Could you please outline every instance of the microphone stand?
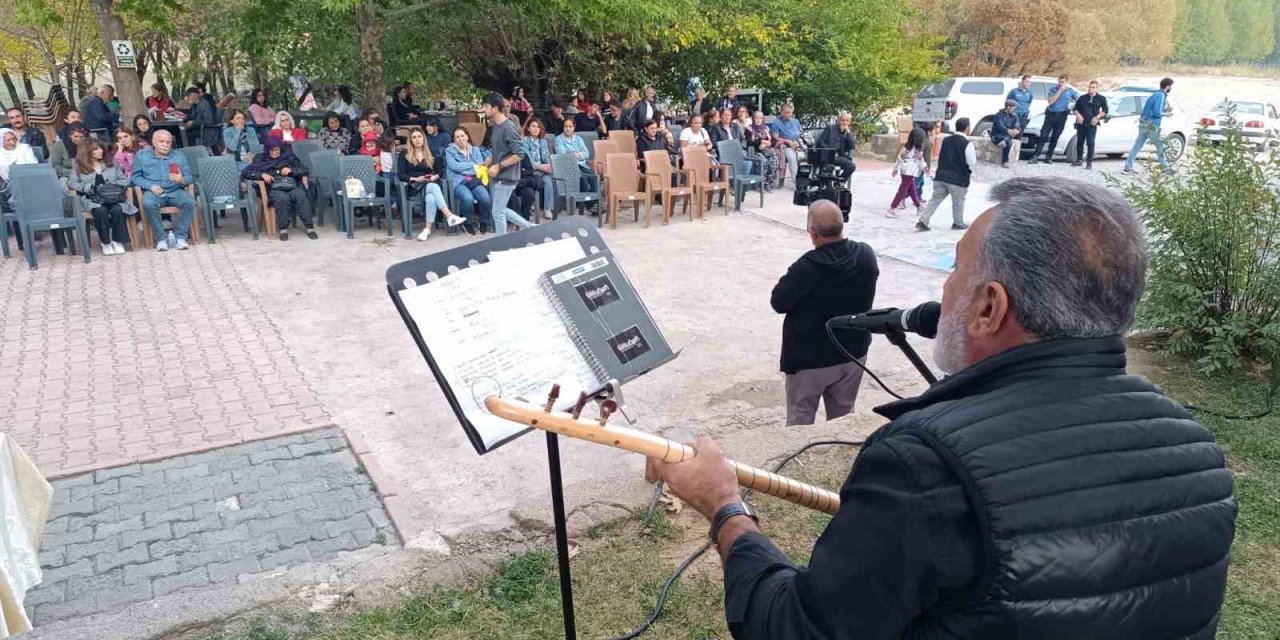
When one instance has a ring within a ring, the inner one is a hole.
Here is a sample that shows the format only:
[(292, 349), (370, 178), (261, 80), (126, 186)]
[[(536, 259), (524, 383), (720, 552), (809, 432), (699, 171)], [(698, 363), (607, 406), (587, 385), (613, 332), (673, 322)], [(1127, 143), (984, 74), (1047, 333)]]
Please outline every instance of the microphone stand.
[(903, 331), (890, 329), (884, 333), (890, 343), (898, 347), (924, 378), (931, 385), (937, 382), (937, 379), (910, 344), (909, 344)]

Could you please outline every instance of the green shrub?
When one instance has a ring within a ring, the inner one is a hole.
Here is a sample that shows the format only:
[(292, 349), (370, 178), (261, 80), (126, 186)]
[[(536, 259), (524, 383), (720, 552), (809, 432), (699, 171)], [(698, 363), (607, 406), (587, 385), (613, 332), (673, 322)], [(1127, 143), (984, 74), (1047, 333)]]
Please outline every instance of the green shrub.
[(1238, 127), (1229, 128), (1224, 143), (1197, 145), (1181, 175), (1167, 175), (1153, 170), (1139, 180), (1116, 183), (1143, 216), (1147, 229), (1151, 257), (1146, 293), (1138, 315), (1138, 326), (1167, 334), (1166, 348), (1196, 357), (1199, 370), (1208, 373), (1233, 369), (1254, 361), (1275, 362), (1280, 355), (1280, 156), (1274, 149), (1262, 158), (1242, 137)]

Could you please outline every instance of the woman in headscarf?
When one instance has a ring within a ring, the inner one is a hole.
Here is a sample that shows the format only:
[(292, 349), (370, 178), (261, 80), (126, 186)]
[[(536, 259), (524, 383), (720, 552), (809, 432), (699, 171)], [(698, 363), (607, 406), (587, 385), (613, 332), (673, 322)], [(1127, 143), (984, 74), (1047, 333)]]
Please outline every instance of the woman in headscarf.
[(5, 128), (0, 128), (0, 202), (7, 202), (9, 195), (9, 179), (11, 166), (22, 164), (37, 164), (37, 160), (31, 146), (20, 142), (17, 134), (13, 129)]
[(87, 128), (81, 122), (74, 122), (65, 128), (65, 137), (57, 143), (51, 146), (51, 152), (50, 163), (60, 178), (69, 179), (74, 169), (74, 163), (78, 153), (78, 145), (89, 137)]
[(777, 155), (774, 151), (775, 144), (768, 126), (764, 122), (764, 114), (760, 111), (756, 111), (753, 116), (752, 123), (746, 132), (748, 145), (759, 153), (765, 160), (764, 176), (766, 191), (771, 192), (777, 183), (778, 166)]
[(227, 123), (222, 132), (223, 143), (227, 153), (232, 155), (235, 159), (237, 168), (243, 170), (249, 162), (252, 156), (252, 149), (260, 144), (256, 129), (247, 125), (247, 118), (244, 112), (237, 109), (233, 109), (228, 112)]
[(289, 147), (277, 139), (269, 137), (264, 146), (264, 152), (260, 154), (242, 171), (241, 176), (244, 180), (261, 180), (266, 184), (268, 199), (275, 210), (279, 240), (288, 241), (288, 229), (295, 215), (302, 220), (307, 236), (312, 240), (319, 238), (314, 230), (310, 201), (301, 180), (308, 172)]
[(293, 117), (287, 111), (279, 111), (276, 116), (275, 125), (268, 134), (268, 139), (275, 139), (287, 145), (291, 144), (295, 141), (305, 140), (307, 137), (307, 131), (300, 127), (295, 127)]
[(345, 154), (351, 146), (352, 135), (350, 129), (343, 126), (341, 117), (336, 111), (329, 111), (324, 118), (324, 126), (317, 134), (317, 140), (323, 149), (333, 149)]
[(86, 139), (79, 147), (73, 172), (68, 182), (68, 188), (78, 196), (82, 209), (90, 212), (101, 243), (103, 256), (122, 254), (127, 251), (123, 245), (130, 242), (126, 214), (133, 215), (137, 212), (128, 202), (125, 192), (129, 185), (129, 176), (113, 163), (111, 154), (95, 139)]

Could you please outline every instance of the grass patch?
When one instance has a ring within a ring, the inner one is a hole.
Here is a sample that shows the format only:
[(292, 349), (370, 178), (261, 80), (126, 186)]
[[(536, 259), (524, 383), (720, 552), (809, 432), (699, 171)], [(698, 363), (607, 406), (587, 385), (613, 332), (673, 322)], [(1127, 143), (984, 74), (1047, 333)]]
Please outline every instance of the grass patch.
[[(441, 640), (556, 640), (563, 637), (554, 551), (548, 548), (518, 556), (501, 565), (493, 574), (458, 588), (439, 589), (402, 600), (393, 606), (351, 615), (275, 625), (256, 623), (243, 633), (211, 636), (206, 640), (404, 640), (426, 638)], [(1200, 418), (1227, 452), (1229, 464), (1237, 473), (1235, 491), (1241, 507), (1219, 639), (1228, 640), (1276, 640), (1280, 635), (1280, 415), (1249, 421), (1232, 421), (1201, 414)], [(608, 638), (631, 631), (648, 616), (664, 581), (681, 561), (705, 542), (707, 524), (687, 507), (674, 517), (659, 509), (645, 521), (639, 517), (592, 527), (580, 542), (583, 551), (572, 562), (579, 638)], [(642, 638), (690, 640), (730, 638), (723, 620), (723, 594), (719, 558), (711, 551), (693, 564), (670, 594), (662, 616)], [(1183, 359), (1131, 349), (1131, 370), (1153, 379), (1175, 398), (1223, 411), (1252, 414), (1264, 403), (1266, 388), (1261, 381), (1244, 375), (1198, 378)], [(831, 518), (766, 496), (753, 499), (765, 530), (796, 563), (807, 563), (812, 545)], [(848, 447), (821, 447), (799, 457), (785, 469), (788, 476), (835, 490), (844, 481), (856, 452)]]

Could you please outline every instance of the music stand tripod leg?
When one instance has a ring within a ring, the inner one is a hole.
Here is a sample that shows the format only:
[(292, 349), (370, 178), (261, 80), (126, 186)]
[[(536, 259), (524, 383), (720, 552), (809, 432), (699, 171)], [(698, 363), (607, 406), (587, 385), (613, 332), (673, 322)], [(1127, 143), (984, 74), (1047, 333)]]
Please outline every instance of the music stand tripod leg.
[(547, 432), (546, 437), (555, 530), (558, 569), (562, 602), (562, 615), (566, 640), (576, 640), (576, 630), (567, 529), (558, 443), (558, 436), (552, 432)]

